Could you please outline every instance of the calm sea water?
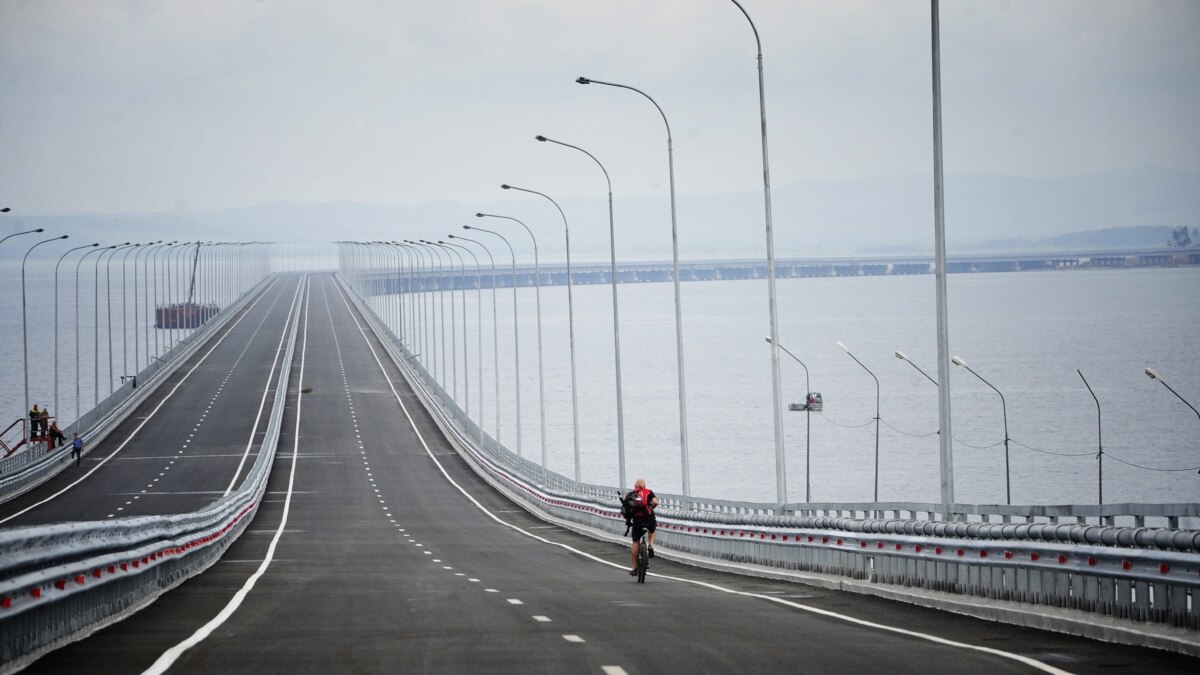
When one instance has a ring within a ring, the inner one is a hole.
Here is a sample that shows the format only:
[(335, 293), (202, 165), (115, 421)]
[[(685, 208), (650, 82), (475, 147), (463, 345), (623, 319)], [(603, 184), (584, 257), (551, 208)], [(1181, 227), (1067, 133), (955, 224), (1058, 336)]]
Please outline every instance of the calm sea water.
[[(1200, 269), (1147, 269), (952, 275), (948, 280), (951, 350), (1004, 393), (1007, 402), (1013, 503), (1094, 503), (1097, 498), (1097, 451), (1102, 433), (1105, 502), (1200, 501), (1200, 419), (1164, 387), (1142, 373), (1151, 366), (1186, 399), (1200, 406)], [(936, 379), (936, 333), (933, 276), (779, 280), (780, 341), (808, 365), (813, 390), (824, 394), (824, 413), (784, 412), (788, 500), (804, 500), (806, 452), (810, 453), (813, 501), (870, 501), (874, 487), (875, 381), (834, 343), (840, 339), (878, 377), (880, 385), (880, 500), (938, 501), (937, 388), (893, 353), (899, 349)], [(708, 497), (772, 502), (776, 496), (766, 285), (763, 281), (719, 281), (682, 284), (691, 492)], [(673, 299), (670, 283), (619, 286), (626, 457), (629, 477), (644, 476), (659, 492), (680, 492), (682, 478)], [(573, 291), (582, 479), (603, 485), (617, 483), (617, 424), (610, 286), (576, 286)], [(1003, 421), (999, 396), (960, 367), (951, 372), (956, 498), (964, 502), (1004, 502)], [(446, 293), (446, 367), (457, 376), (458, 400), (480, 418), (478, 338), (483, 337), (483, 425), (494, 434), (496, 418), (491, 291), (454, 293), (454, 333), (449, 322), (451, 295)], [(569, 476), (575, 474), (566, 287), (542, 288), (547, 454), (551, 469)], [(7, 261), (0, 276), (0, 410), (7, 421), (22, 414), (20, 269)], [(53, 278), (50, 266), (35, 266), (27, 277), (32, 400), (53, 404)], [(541, 459), (535, 292), (518, 289), (522, 453)], [(500, 439), (516, 450), (512, 290), (498, 289), (497, 327), (500, 356)], [(59, 415), (74, 418), (74, 270), (60, 277)], [(114, 276), (114, 379), (131, 366), (135, 326), (144, 363), (148, 313), (128, 296), (129, 319), (123, 320)], [(93, 398), (95, 303), (90, 279), (81, 285), (81, 403), (88, 408)], [(102, 270), (99, 335), (101, 398), (108, 388), (107, 301)], [(783, 355), (784, 403), (804, 399), (804, 370)], [(1100, 401), (1099, 429), (1096, 405), (1076, 371), (1082, 370)], [(483, 335), (476, 334), (477, 295), (483, 300)], [(466, 297), (466, 365), (461, 301)], [(371, 298), (381, 310), (396, 297)], [(811, 441), (806, 450), (806, 421), (811, 421)]]
[[(1200, 269), (1145, 269), (954, 275), (948, 281), (951, 350), (1004, 393), (1007, 402), (1013, 503), (1096, 503), (1098, 485), (1097, 451), (1103, 441), (1104, 502), (1200, 501), (1200, 419), (1161, 384), (1143, 375), (1150, 366), (1194, 405), (1200, 400)], [(811, 439), (806, 446), (806, 413), (784, 412), (787, 498), (802, 502), (805, 492), (805, 454), (810, 453), (813, 501), (870, 501), (874, 490), (875, 380), (835, 344), (840, 340), (878, 377), (880, 385), (880, 500), (939, 501), (937, 389), (893, 352), (899, 350), (937, 379), (934, 280), (932, 276), (799, 279), (778, 281), (781, 342), (808, 366), (813, 390), (824, 394), (824, 413), (811, 415)], [(765, 280), (682, 283), (690, 475), (694, 495), (769, 502), (775, 499), (775, 460)], [(666, 283), (619, 286), (626, 456), (629, 477), (644, 476), (659, 491), (680, 492), (682, 476), (672, 285)], [(609, 286), (576, 286), (574, 292), (581, 473), (585, 482), (617, 483), (617, 442), (611, 294)], [(964, 369), (952, 367), (951, 380), (956, 498), (963, 502), (1004, 503), (1004, 419), (999, 396)], [(567, 296), (565, 287), (542, 288), (547, 451), (551, 468), (570, 477), (574, 471)], [(541, 458), (535, 290), (518, 290), (521, 369), (521, 450), (527, 457)], [(501, 366), (500, 436), (507, 446), (516, 448), (512, 290), (499, 289), (498, 331)], [(496, 421), (492, 359), (491, 294), (483, 291), (483, 424), (492, 432)], [(471, 414), (479, 419), (475, 291), (468, 291), (467, 352)], [(804, 370), (784, 354), (782, 363), (785, 403), (804, 399)], [(458, 400), (465, 401), (461, 311), (455, 314)], [(1085, 376), (1100, 400), (1099, 427), (1097, 407), (1076, 370)]]

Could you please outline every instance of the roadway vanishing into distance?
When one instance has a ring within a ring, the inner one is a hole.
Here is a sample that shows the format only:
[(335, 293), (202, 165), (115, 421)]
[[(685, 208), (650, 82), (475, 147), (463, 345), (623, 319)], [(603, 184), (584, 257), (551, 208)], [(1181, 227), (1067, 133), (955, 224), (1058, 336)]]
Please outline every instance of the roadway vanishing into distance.
[[(190, 510), (217, 498), (227, 489), (264, 428), (277, 370), (272, 365), (292, 310), (302, 312), (280, 442), (267, 493), (252, 524), (218, 563), (131, 617), (39, 659), (26, 673), (87, 670), (91, 673), (165, 672), (208, 673), (444, 672), (581, 673), (772, 672), (1194, 672), (1194, 658), (1002, 625), (882, 600), (795, 584), (710, 572), (655, 558), (645, 586), (627, 576), (628, 549), (578, 535), (535, 518), (479, 479), (446, 441), (330, 275), (281, 276), (212, 347), (206, 346), (74, 471), (68, 471), (31, 493), (0, 507), (6, 525)], [(89, 478), (65, 489), (85, 471)], [(255, 420), (264, 399), (264, 419)]]

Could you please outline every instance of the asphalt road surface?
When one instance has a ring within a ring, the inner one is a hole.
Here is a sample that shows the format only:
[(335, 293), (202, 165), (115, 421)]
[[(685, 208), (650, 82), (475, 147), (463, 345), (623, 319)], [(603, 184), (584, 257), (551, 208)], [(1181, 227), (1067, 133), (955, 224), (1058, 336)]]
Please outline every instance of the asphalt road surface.
[[(328, 275), (313, 275), (302, 295), (301, 339), (292, 368), (283, 432), (267, 494), (253, 523), (219, 563), (130, 618), (41, 658), (27, 672), (134, 673), (138, 672), (225, 673), (630, 673), (786, 672), (993, 673), (1065, 672), (1096, 673), (1196, 672), (1197, 661), (1154, 650), (1117, 646), (794, 584), (710, 572), (655, 559), (644, 586), (627, 576), (628, 549), (573, 534), (532, 517), (482, 482), (450, 448)], [(225, 396), (245, 388), (245, 399), (230, 405), (244, 412), (260, 396), (295, 283), (284, 281), (258, 304), (275, 304), (267, 335), (232, 342), (242, 346), (212, 357), (212, 380), (195, 379), (192, 412), (224, 381)], [(178, 488), (223, 489), (233, 469), (232, 459), (206, 470), (184, 471), (182, 458), (170, 478), (187, 473), (198, 481)], [(229, 455), (244, 448), (250, 431), (246, 427), (221, 442)], [(79, 516), (110, 512), (106, 503), (87, 506)], [(150, 502), (153, 508), (188, 500), (166, 497)], [(158, 444), (181, 443), (164, 428)], [(247, 351), (240, 366), (232, 367), (243, 346)], [(96, 487), (89, 501), (104, 501)], [(201, 426), (199, 437), (217, 429)]]

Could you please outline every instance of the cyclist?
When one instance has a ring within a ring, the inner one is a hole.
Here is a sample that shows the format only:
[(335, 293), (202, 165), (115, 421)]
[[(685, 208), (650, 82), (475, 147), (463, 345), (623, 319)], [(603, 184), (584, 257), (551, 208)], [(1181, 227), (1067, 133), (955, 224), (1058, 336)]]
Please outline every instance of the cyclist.
[(627, 524), (632, 530), (632, 539), (631, 558), (632, 568), (630, 572), (631, 576), (637, 576), (637, 562), (641, 538), (644, 533), (648, 532), (649, 557), (654, 557), (654, 542), (656, 534), (656, 518), (653, 510), (659, 505), (659, 501), (655, 493), (647, 488), (645, 480), (640, 478), (635, 483), (635, 488), (625, 495), (622, 500), (623, 513)]

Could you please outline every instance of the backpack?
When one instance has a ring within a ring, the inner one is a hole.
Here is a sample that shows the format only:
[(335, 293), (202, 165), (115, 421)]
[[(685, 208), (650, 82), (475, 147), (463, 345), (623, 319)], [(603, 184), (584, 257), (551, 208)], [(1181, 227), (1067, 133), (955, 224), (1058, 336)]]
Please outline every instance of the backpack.
[(628, 520), (639, 517), (645, 517), (651, 514), (649, 502), (650, 489), (643, 488), (630, 491), (624, 498), (622, 504), (622, 512), (627, 521)]

